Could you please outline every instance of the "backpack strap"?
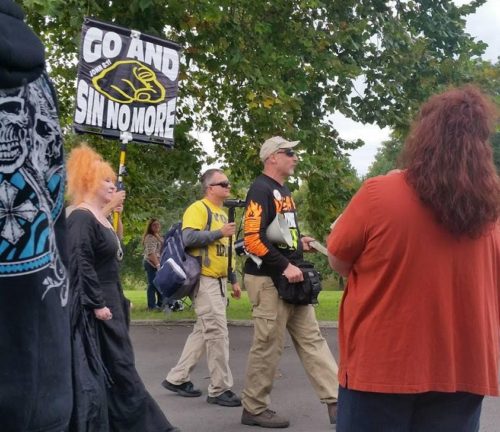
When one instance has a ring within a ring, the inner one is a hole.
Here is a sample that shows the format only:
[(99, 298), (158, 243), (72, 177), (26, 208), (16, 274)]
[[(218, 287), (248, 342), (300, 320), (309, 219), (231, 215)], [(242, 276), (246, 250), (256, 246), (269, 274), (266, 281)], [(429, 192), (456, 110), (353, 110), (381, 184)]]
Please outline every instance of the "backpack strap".
[(208, 205), (206, 205), (206, 203), (202, 201), (201, 201), (206, 208), (207, 212), (207, 223), (205, 229), (206, 230), (210, 230), (211, 225), (212, 221), (212, 212)]
[[(210, 230), (212, 221), (212, 212), (208, 205), (204, 202), (200, 200), (205, 207), (207, 211), (207, 223), (204, 230), (208, 231)], [(208, 245), (206, 245), (203, 249), (204, 258), (203, 263), (207, 268), (210, 264), (210, 260), (208, 254)]]

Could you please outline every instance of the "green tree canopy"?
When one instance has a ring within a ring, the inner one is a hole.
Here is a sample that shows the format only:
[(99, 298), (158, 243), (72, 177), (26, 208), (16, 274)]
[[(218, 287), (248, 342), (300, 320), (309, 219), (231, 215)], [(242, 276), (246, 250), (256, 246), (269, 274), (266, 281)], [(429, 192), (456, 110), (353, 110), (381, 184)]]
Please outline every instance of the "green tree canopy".
[(491, 141), (493, 148), (493, 156), (495, 165), (497, 169), (497, 174), (498, 172), (500, 176), (500, 133), (498, 132), (491, 137)]
[[(148, 172), (162, 165), (162, 182), (154, 183), (143, 198), (147, 200), (163, 192), (157, 186), (199, 169), (203, 157), (198, 142), (185, 136), (193, 129), (208, 129), (214, 137), (216, 154), (230, 167), (233, 178), (248, 181), (261, 169), (257, 155), (260, 143), (269, 136), (279, 134), (301, 141), (303, 152), (299, 177), (308, 184), (309, 192), (306, 218), (314, 223), (313, 231), (323, 230), (336, 215), (339, 207), (335, 200), (351, 197), (353, 182), (344, 180), (350, 171), (345, 152), (362, 144), (339, 139), (335, 126), (327, 117), (338, 111), (355, 120), (405, 129), (414, 110), (425, 98), (443, 86), (470, 80), (470, 57), (481, 54), (485, 46), (464, 32), (466, 17), (485, 1), (476, 0), (458, 8), (452, 0), (399, 1), (371, 0), (161, 0), (22, 0), (30, 22), (46, 43), (49, 63), (61, 97), (63, 125), (71, 124), (80, 29), (85, 15), (176, 41), (183, 47), (183, 59), (176, 139), (188, 161), (167, 155), (157, 159)], [(140, 151), (133, 158), (142, 158), (146, 152)]]
[[(394, 130), (390, 139), (384, 142), (378, 150), (374, 160), (367, 173), (367, 177), (371, 177), (384, 174), (390, 170), (398, 167), (398, 158), (403, 146), (406, 132)], [(477, 59), (470, 62), (473, 66), (471, 77), (471, 82), (480, 87), (487, 95), (491, 97), (494, 103), (500, 108), (500, 62), (494, 64), (488, 61)], [(491, 142), (493, 149), (494, 163), (500, 173), (500, 133), (496, 131), (491, 138)]]
[(385, 174), (389, 171), (397, 167), (398, 157), (402, 148), (402, 140), (397, 138), (393, 134), (390, 139), (383, 142), (377, 151), (373, 162), (370, 166), (366, 177), (372, 177)]

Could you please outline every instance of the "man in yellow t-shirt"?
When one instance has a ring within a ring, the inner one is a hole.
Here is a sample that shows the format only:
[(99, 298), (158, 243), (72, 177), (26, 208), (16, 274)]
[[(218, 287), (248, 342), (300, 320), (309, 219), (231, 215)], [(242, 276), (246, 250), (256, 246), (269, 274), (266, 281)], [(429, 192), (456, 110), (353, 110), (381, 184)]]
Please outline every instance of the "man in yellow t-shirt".
[(192, 332), (188, 337), (177, 365), (170, 370), (162, 384), (167, 389), (185, 397), (198, 397), (203, 393), (194, 387), (190, 379), (190, 374), (196, 365), (204, 350), (207, 354), (207, 362), (210, 374), (207, 402), (229, 407), (242, 406), (238, 396), (232, 392), (233, 379), (229, 364), (229, 343), (226, 314), (227, 296), (227, 278), (232, 285), (232, 296), (239, 299), (242, 293), (234, 272), (228, 276), (228, 252), (229, 238), (235, 234), (235, 222), (228, 223), (227, 214), (222, 207), (224, 200), (228, 198), (230, 193), (230, 183), (221, 169), (210, 169), (201, 176), (204, 198), (191, 204), (184, 213), (182, 224), (184, 243), (192, 255), (201, 257), (202, 267), (199, 288), (193, 300), (197, 319)]

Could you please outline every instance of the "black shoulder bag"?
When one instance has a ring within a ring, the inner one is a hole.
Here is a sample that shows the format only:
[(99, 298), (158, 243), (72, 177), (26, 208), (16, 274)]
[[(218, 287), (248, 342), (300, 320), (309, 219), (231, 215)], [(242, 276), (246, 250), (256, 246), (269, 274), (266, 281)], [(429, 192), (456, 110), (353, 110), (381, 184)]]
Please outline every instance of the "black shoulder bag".
[(292, 304), (299, 305), (318, 304), (318, 296), (322, 289), (320, 279), (320, 275), (312, 263), (305, 261), (291, 263), (300, 268), (304, 276), (304, 280), (302, 282), (290, 283), (284, 275), (280, 275), (274, 282), (277, 289), (279, 297), (286, 302)]

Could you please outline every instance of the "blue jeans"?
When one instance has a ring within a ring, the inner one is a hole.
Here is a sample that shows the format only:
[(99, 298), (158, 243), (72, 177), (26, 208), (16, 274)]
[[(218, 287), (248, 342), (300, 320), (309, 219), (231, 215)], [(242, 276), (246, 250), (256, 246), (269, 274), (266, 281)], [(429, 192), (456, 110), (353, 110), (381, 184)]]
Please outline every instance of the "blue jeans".
[(146, 261), (143, 261), (144, 267), (146, 272), (148, 285), (147, 286), (147, 303), (148, 309), (153, 309), (156, 307), (162, 307), (162, 302), (163, 300), (161, 294), (157, 289), (153, 282), (157, 271), (155, 267), (150, 264)]
[(395, 394), (364, 392), (339, 387), (338, 414), (336, 432), (478, 432), (483, 396), (464, 392), (451, 393), (431, 392), (412, 394)]

